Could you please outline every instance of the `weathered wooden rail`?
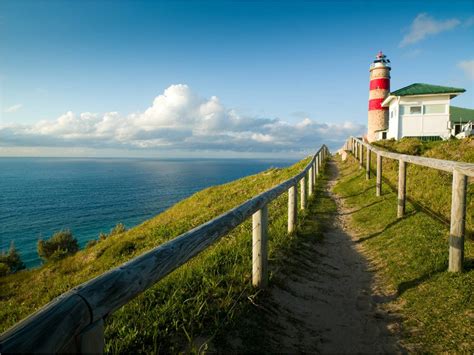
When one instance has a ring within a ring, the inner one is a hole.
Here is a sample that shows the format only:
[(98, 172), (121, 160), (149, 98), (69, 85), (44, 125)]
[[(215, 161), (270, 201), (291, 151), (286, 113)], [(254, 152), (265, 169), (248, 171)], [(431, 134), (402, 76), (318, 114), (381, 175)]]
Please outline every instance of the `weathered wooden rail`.
[(262, 193), (221, 215), (91, 280), (84, 283), (61, 295), (31, 315), (0, 335), (0, 354), (9, 353), (52, 353), (63, 352), (86, 353), (102, 353), (104, 345), (104, 318), (150, 287), (171, 272), (207, 248), (251, 216), (253, 221), (252, 236), (253, 240), (252, 283), (256, 288), (265, 288), (268, 278), (267, 259), (268, 204), (283, 193), (288, 190), (288, 232), (292, 233), (296, 230), (297, 214), (297, 187), (299, 181), (301, 198), (300, 208), (305, 210), (308, 196), (312, 194), (316, 181), (317, 174), (330, 152), (324, 144), (312, 158), (308, 165), (298, 174), (278, 185)]
[(382, 157), (399, 160), (398, 195), (397, 215), (399, 219), (405, 215), (406, 197), (406, 173), (407, 163), (423, 166), (452, 173), (453, 174), (452, 187), (451, 215), (449, 245), (449, 263), (448, 270), (452, 272), (459, 272), (463, 269), (466, 208), (467, 182), (467, 177), (474, 177), (474, 164), (422, 157), (390, 152), (377, 148), (355, 137), (351, 137), (346, 141), (344, 149), (351, 152), (359, 162), (360, 168), (362, 168), (364, 158), (363, 151), (365, 146), (366, 152), (366, 178), (370, 180), (370, 162), (371, 152), (375, 153), (377, 157), (376, 162), (376, 196), (381, 196), (382, 186)]

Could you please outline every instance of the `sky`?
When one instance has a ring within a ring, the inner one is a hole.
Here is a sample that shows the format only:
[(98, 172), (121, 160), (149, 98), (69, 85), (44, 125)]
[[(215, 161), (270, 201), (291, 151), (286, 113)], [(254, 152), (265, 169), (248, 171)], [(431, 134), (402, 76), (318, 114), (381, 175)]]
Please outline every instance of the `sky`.
[(466, 88), (467, 92), (452, 100), (453, 105), (474, 108), (474, 1), (254, 1), (44, 1), (2, 0), (0, 4), (0, 156), (232, 157), (299, 156), (310, 153), (324, 143), (332, 149), (338, 148), (349, 135), (360, 135), (366, 131), (370, 64), (380, 49), (392, 62), (391, 85), (392, 90), (417, 82)]

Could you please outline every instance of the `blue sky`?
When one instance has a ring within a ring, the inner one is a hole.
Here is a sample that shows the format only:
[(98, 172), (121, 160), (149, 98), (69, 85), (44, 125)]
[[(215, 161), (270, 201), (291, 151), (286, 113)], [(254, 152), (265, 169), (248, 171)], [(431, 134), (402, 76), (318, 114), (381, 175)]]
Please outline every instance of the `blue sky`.
[(474, 2), (470, 1), (229, 1), (5, 1), (0, 2), (0, 155), (40, 155), (159, 156), (163, 155), (252, 156), (275, 153), (300, 154), (309, 152), (315, 144), (325, 141), (335, 149), (349, 133), (358, 134), (364, 131), (367, 118), (368, 68), (376, 53), (382, 49), (392, 61), (392, 90), (416, 82), (463, 87), (468, 91), (452, 101), (454, 105), (474, 108)]

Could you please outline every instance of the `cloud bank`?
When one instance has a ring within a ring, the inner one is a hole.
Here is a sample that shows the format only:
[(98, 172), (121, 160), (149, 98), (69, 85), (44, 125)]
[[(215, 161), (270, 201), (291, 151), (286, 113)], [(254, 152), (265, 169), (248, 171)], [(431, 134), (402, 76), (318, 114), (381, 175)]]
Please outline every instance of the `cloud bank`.
[(4, 112), (7, 113), (12, 113), (17, 111), (22, 108), (23, 105), (21, 104), (18, 104), (11, 106), (5, 109)]
[(402, 40), (398, 46), (403, 47), (419, 42), (428, 36), (437, 34), (441, 32), (447, 31), (459, 25), (461, 21), (457, 19), (450, 19), (442, 21), (434, 19), (425, 13), (421, 13), (415, 18), (410, 27), (409, 31)]
[(474, 80), (474, 60), (466, 60), (458, 63), (458, 67), (462, 69), (467, 77), (471, 79), (472, 80)]
[(216, 96), (209, 98), (201, 98), (186, 85), (179, 84), (170, 86), (160, 95), (155, 98), (151, 106), (144, 111), (123, 116), (116, 112), (101, 114), (87, 112), (79, 114), (67, 112), (55, 120), (38, 122), (32, 125), (21, 125), (7, 124), (0, 127), (0, 147), (74, 147), (152, 150), (215, 151), (250, 152), (304, 151), (313, 149), (322, 142), (339, 145), (351, 134), (361, 134), (366, 126), (351, 123), (331, 124), (317, 122), (308, 118), (301, 119), (298, 123), (291, 124), (279, 119), (251, 117), (241, 115), (233, 109), (225, 108)]

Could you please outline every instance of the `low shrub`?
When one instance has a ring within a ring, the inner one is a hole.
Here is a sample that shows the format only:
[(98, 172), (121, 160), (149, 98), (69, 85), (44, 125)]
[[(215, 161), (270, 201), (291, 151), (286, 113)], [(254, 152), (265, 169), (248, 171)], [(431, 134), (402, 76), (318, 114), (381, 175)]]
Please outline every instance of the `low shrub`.
[(112, 228), (108, 236), (118, 235), (119, 234), (123, 233), (127, 230), (124, 224), (120, 223), (119, 223), (113, 228)]
[(52, 261), (61, 259), (67, 256), (75, 254), (79, 250), (79, 246), (77, 240), (73, 236), (72, 232), (68, 230), (61, 230), (61, 231), (54, 233), (52, 237), (48, 240), (44, 240), (40, 239), (37, 246), (38, 254), (44, 261)]
[(25, 268), (25, 266), (21, 259), (20, 255), (16, 249), (13, 241), (12, 240), (9, 251), (8, 253), (0, 253), (0, 264), (4, 265), (0, 267), (0, 276), (10, 273), (16, 272)]
[(10, 273), (10, 269), (7, 264), (6, 264), (2, 262), (0, 262), (0, 277), (5, 276), (9, 273)]

